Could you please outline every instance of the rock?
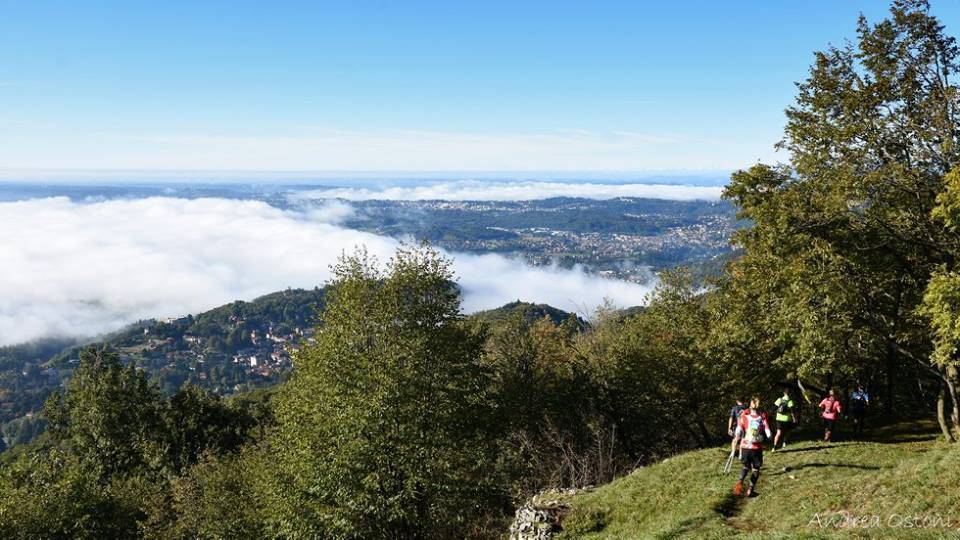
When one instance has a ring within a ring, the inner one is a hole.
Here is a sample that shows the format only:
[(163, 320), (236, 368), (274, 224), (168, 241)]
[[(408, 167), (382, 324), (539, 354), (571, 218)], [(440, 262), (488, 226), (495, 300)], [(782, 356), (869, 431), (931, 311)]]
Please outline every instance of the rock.
[(552, 490), (541, 493), (533, 497), (516, 511), (514, 520), (509, 529), (509, 540), (548, 540), (562, 530), (561, 523), (564, 517), (569, 514), (572, 509), (569, 504), (558, 498), (558, 496), (571, 496), (583, 490), (573, 489), (566, 489), (562, 490)]

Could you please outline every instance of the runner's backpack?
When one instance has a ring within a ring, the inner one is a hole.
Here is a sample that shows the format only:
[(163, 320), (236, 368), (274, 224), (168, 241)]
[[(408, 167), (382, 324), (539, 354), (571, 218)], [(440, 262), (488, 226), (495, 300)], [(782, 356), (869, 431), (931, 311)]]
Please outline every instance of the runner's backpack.
[(746, 415), (745, 418), (746, 428), (744, 431), (744, 441), (748, 444), (756, 443), (759, 444), (763, 443), (765, 439), (765, 431), (764, 427), (765, 417), (762, 415), (752, 416), (754, 415)]
[(789, 399), (783, 398), (778, 399), (778, 406), (777, 413), (783, 415), (787, 415), (790, 411), (789, 403)]
[(864, 394), (856, 391), (853, 395), (853, 400), (852, 402), (854, 410), (859, 411), (864, 411), (866, 408), (866, 400)]

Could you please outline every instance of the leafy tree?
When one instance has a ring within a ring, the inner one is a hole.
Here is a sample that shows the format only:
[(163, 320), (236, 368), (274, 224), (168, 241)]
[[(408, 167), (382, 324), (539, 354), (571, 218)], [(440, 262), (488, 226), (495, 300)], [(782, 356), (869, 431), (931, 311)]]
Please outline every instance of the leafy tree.
[(648, 308), (642, 313), (628, 320), (625, 329), (633, 347), (631, 370), (638, 370), (631, 379), (654, 381), (657, 389), (644, 385), (655, 399), (654, 409), (671, 415), (671, 425), (662, 426), (665, 431), (678, 431), (678, 419), (696, 445), (705, 446), (713, 442), (713, 434), (706, 421), (716, 414), (716, 405), (724, 399), (717, 382), (731, 375), (709, 347), (709, 331), (713, 323), (706, 297), (695, 285), (688, 270), (681, 269), (671, 272), (664, 272), (651, 298)]
[(759, 336), (771, 347), (766, 354), (795, 377), (815, 377), (830, 385), (836, 376), (848, 380), (882, 374), (882, 403), (892, 412), (898, 381), (939, 374), (930, 363), (930, 341), (924, 323), (914, 315), (932, 272), (951, 257), (944, 229), (931, 214), (944, 184), (944, 175), (958, 162), (957, 89), (952, 80), (957, 71), (957, 47), (922, 0), (894, 1), (889, 18), (873, 25), (860, 18), (856, 44), (817, 53), (808, 79), (798, 85), (797, 104), (787, 110), (788, 121), (780, 148), (790, 153), (790, 166), (773, 167), (760, 165), (734, 175), (725, 195), (740, 207), (740, 217), (752, 221), (754, 226), (737, 234), (736, 241), (745, 247), (745, 257), (731, 265), (730, 283), (756, 302), (758, 319), (740, 319), (746, 335)]
[(115, 353), (105, 348), (87, 350), (81, 355), (80, 364), (67, 386), (66, 394), (55, 394), (45, 403), (44, 414), (50, 424), (51, 432), (57, 440), (66, 442), (74, 453), (92, 467), (102, 482), (114, 474), (131, 472), (140, 468), (154, 468), (162, 463), (166, 443), (163, 433), (162, 409), (158, 391), (133, 365), (123, 366)]
[(960, 438), (960, 355), (957, 350), (960, 345), (960, 276), (955, 262), (960, 254), (960, 171), (955, 169), (946, 176), (946, 188), (938, 197), (938, 204), (933, 211), (934, 218), (940, 220), (950, 233), (948, 245), (954, 257), (950, 264), (945, 264), (935, 272), (928, 285), (918, 313), (929, 321), (933, 336), (934, 349), (932, 359), (944, 382), (938, 397), (938, 419), (945, 438), (954, 441)]
[(278, 480), (286, 494), (274, 525), (278, 534), (358, 538), (381, 537), (402, 538), (451, 536), (476, 517), (502, 506), (494, 472), (496, 442), (487, 395), (488, 376), (481, 364), (483, 337), (469, 331), (460, 313), (459, 291), (452, 283), (451, 263), (428, 248), (403, 248), (383, 268), (363, 251), (341, 259), (333, 269), (334, 277), (315, 343), (295, 358), (295, 371), (278, 403), (278, 433), (271, 447), (276, 449), (281, 470)]
[(595, 406), (597, 390), (586, 366), (575, 352), (574, 340), (580, 325), (572, 318), (557, 326), (548, 313), (539, 319), (531, 319), (525, 310), (515, 310), (509, 315), (496, 318), (485, 331), (489, 335), (486, 345), (485, 363), (492, 375), (493, 395), (500, 423), (508, 433), (504, 445), (503, 457), (510, 468), (515, 493), (521, 500), (547, 487), (580, 486), (610, 479), (610, 467), (604, 467), (595, 451), (598, 436), (605, 426)]
[(99, 482), (95, 473), (89, 470), (88, 464), (59, 449), (41, 450), (23, 454), (12, 463), (0, 469), (0, 534), (5, 538), (130, 538), (137, 535), (137, 521), (142, 515), (137, 504), (131, 504), (132, 488), (126, 497), (116, 497), (116, 492), (123, 491), (121, 486)]
[(603, 317), (592, 329), (577, 340), (577, 351), (587, 359), (594, 385), (599, 389), (598, 406), (615, 428), (626, 451), (635, 463), (688, 448), (713, 444), (720, 431), (710, 420), (720, 415), (731, 394), (729, 381), (738, 374), (729, 370), (725, 360), (712, 340), (718, 312), (712, 302), (715, 293), (705, 294), (695, 285), (688, 270), (662, 273), (660, 282), (650, 297), (647, 308), (628, 317)]
[(6, 448), (4, 440), (8, 443), (10, 447), (16, 446), (30, 442), (46, 430), (47, 426), (43, 418), (38, 415), (23, 416), (10, 421), (0, 427), (0, 452)]
[(224, 454), (235, 450), (248, 440), (247, 431), (254, 425), (254, 419), (231, 407), (220, 398), (194, 385), (187, 385), (170, 398), (167, 406), (163, 412), (164, 428), (169, 450), (168, 461), (174, 471), (181, 472), (189, 466), (197, 462), (203, 453)]
[[(945, 438), (954, 441), (960, 438), (960, 356), (957, 351), (960, 344), (960, 273), (943, 271), (934, 275), (929, 284), (919, 312), (929, 318), (933, 329), (935, 346), (933, 358), (943, 378), (945, 384), (939, 395), (938, 404), (938, 419)], [(948, 405), (946, 397), (948, 391), (952, 404), (949, 415), (945, 409)]]
[(259, 538), (268, 537), (264, 525), (271, 509), (264, 504), (267, 500), (257, 481), (271, 468), (266, 453), (257, 448), (248, 448), (238, 455), (223, 456), (218, 458), (209, 456), (197, 463), (184, 475), (173, 480), (169, 497), (171, 503), (169, 508), (159, 505), (151, 509), (151, 515), (145, 528), (149, 536), (160, 538)]
[(80, 364), (63, 395), (53, 395), (44, 409), (56, 447), (22, 451), (0, 477), (0, 532), (8, 532), (10, 537), (133, 537), (151, 533), (166, 537), (178, 521), (174, 486), (187, 485), (192, 480), (179, 478), (203, 458), (211, 461), (236, 452), (254, 430), (253, 417), (194, 386), (184, 387), (168, 401), (160, 399), (159, 391), (133, 365), (123, 367), (116, 354), (105, 348), (90, 348), (82, 353)]

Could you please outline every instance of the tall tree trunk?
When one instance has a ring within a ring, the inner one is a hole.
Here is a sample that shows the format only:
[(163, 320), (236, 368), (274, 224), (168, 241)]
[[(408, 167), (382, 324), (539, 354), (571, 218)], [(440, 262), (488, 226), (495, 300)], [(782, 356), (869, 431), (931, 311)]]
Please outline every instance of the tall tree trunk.
[(960, 369), (955, 365), (948, 364), (944, 369), (946, 383), (952, 402), (951, 415), (951, 423), (955, 438), (960, 436)]
[(946, 402), (947, 394), (947, 388), (944, 381), (938, 381), (938, 388), (939, 386), (937, 405), (937, 419), (944, 438), (949, 442), (956, 442), (956, 440), (952, 433), (946, 417), (946, 410), (947, 406)]
[(687, 406), (688, 410), (693, 411), (695, 416), (692, 420), (691, 424), (696, 428), (694, 439), (698, 439), (697, 447), (702, 448), (710, 446), (712, 442), (710, 438), (709, 431), (704, 422), (704, 416), (700, 412), (699, 403), (692, 401), (687, 401)]
[[(639, 461), (640, 456), (635, 449), (633, 439), (633, 430), (629, 428), (625, 422), (621, 422), (619, 414), (610, 407), (605, 406), (600, 408), (600, 414), (608, 420), (613, 427), (616, 439), (633, 462)], [(620, 401), (615, 396), (612, 401)]]
[(710, 446), (711, 442), (709, 432), (701, 416), (696, 421), (697, 426), (699, 430), (701, 439), (701, 447), (705, 447)]
[(902, 273), (896, 289), (894, 305), (890, 324), (886, 330), (886, 354), (884, 359), (886, 376), (885, 392), (883, 407), (886, 417), (892, 417), (895, 409), (894, 397), (897, 374), (897, 348), (896, 329), (901, 327), (904, 318), (902, 307), (905, 288), (905, 281), (907, 274)]
[(639, 456), (635, 450), (631, 437), (632, 431), (623, 424), (615, 420), (611, 422), (613, 426), (616, 441), (620, 443), (625, 452), (632, 461), (635, 462), (639, 461)]
[(886, 382), (885, 389), (885, 393), (883, 405), (885, 415), (890, 418), (893, 414), (894, 408), (894, 389), (896, 374), (896, 352), (892, 342), (888, 340), (887, 352), (885, 360)]

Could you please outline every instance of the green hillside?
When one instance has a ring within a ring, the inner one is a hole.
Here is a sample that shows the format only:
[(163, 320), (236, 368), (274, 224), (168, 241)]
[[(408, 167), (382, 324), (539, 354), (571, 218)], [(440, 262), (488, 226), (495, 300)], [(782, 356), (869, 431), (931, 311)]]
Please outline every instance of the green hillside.
[(49, 395), (68, 380), (76, 366), (81, 352), (90, 345), (109, 344), (126, 363), (132, 363), (146, 372), (166, 395), (171, 395), (188, 382), (225, 395), (271, 385), (283, 379), (291, 368), (290, 350), (312, 334), (318, 311), (323, 307), (325, 289), (316, 288), (311, 290), (289, 289), (262, 296), (249, 302), (236, 301), (199, 314), (164, 320), (144, 320), (95, 339), (47, 339), (36, 342), (0, 348), (0, 449), (29, 441), (45, 427), (36, 414)]
[(909, 422), (873, 430), (863, 442), (839, 442), (826, 447), (813, 440), (792, 444), (784, 451), (764, 453), (764, 472), (758, 485), (759, 496), (751, 499), (733, 497), (731, 489), (736, 479), (737, 463), (730, 474), (720, 474), (727, 450), (720, 447), (681, 454), (654, 465), (648, 466), (616, 481), (569, 498), (573, 511), (564, 519), (561, 539), (687, 538), (960, 538), (960, 448), (940, 441), (934, 422)]
[[(289, 349), (311, 333), (325, 296), (324, 289), (316, 288), (311, 290), (289, 289), (262, 296), (249, 302), (237, 301), (204, 312), (175, 319), (142, 321), (98, 340), (115, 348), (125, 361), (132, 362), (149, 372), (167, 395), (173, 393), (186, 382), (209, 388), (220, 394), (227, 394), (276, 382), (290, 367)], [(58, 369), (72, 369), (84, 347), (75, 347), (62, 351), (48, 363)]]
[[(197, 314), (173, 319), (141, 321), (96, 339), (53, 338), (14, 346), (0, 347), (0, 450), (30, 441), (46, 427), (37, 414), (49, 395), (69, 379), (83, 350), (92, 345), (109, 344), (125, 363), (132, 363), (144, 370), (166, 395), (172, 395), (186, 383), (195, 384), (222, 396), (272, 386), (287, 377), (292, 367), (290, 352), (311, 339), (325, 300), (325, 288), (289, 289), (262, 296), (250, 301), (237, 301)], [(547, 317), (558, 324), (572, 318), (581, 330), (587, 323), (572, 314), (544, 304), (518, 302), (469, 316), (492, 325), (505, 322), (517, 311), (529, 322)]]
[(470, 317), (491, 324), (501, 323), (511, 318), (514, 314), (519, 313), (528, 323), (547, 317), (555, 324), (559, 325), (572, 318), (576, 323), (578, 327), (583, 328), (587, 323), (573, 313), (564, 311), (546, 304), (534, 304), (517, 300), (500, 307), (475, 313)]

